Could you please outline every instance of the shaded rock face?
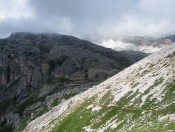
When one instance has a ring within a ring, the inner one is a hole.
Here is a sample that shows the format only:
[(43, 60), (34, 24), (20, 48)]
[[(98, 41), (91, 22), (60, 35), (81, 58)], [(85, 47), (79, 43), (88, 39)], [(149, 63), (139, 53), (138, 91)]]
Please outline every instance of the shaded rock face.
[[(5, 39), (0, 39), (0, 102), (3, 106), (3, 103), (9, 101), (14, 105), (14, 102), (19, 102), (36, 90), (45, 82), (52, 78), (63, 78), (74, 81), (80, 80), (82, 81), (86, 80), (101, 81), (113, 75), (137, 61), (142, 58), (136, 58), (129, 60), (131, 56), (128, 56), (128, 54), (101, 47), (84, 40), (83, 40), (70, 36), (54, 34), (38, 34), (26, 33), (14, 33), (9, 37)], [(5, 112), (1, 112), (0, 114), (4, 115)], [(17, 114), (14, 119), (19, 116)]]
[[(26, 92), (33, 90), (38, 87), (50, 77), (67, 78), (74, 80), (75, 79), (79, 79), (83, 80), (86, 79), (90, 79), (102, 80), (114, 74), (127, 66), (131, 65), (131, 62), (122, 54), (109, 49), (106, 49), (88, 42), (71, 36), (67, 36), (54, 34), (42, 34), (20, 33), (14, 33), (8, 38), (0, 41), (0, 78), (1, 76), (0, 84), (0, 88), (1, 92), (0, 96), (1, 102), (7, 100), (16, 96), (22, 96), (26, 94)], [(120, 60), (123, 58), (123, 62), (116, 60)], [(6, 95), (4, 98), (4, 93)]]

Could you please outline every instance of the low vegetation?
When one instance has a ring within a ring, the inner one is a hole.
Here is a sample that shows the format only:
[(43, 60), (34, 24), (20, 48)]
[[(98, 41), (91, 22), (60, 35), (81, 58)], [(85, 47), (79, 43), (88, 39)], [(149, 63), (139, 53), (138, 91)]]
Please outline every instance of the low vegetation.
[[(159, 131), (163, 130), (166, 131), (170, 130), (174, 130), (175, 128), (173, 124), (174, 122), (169, 120), (161, 122), (160, 121), (159, 123), (157, 119), (161, 116), (159, 115), (163, 116), (169, 114), (173, 114), (175, 109), (174, 105), (170, 105), (166, 107), (162, 108), (160, 107), (163, 102), (174, 99), (175, 83), (173, 82), (169, 84), (168, 84), (166, 88), (166, 93), (164, 98), (161, 103), (160, 101), (159, 104), (156, 99), (151, 99), (151, 96), (148, 96), (147, 99), (144, 104), (141, 108), (137, 108), (134, 106), (128, 106), (129, 101), (133, 98), (138, 94), (138, 91), (134, 93), (131, 92), (131, 91), (121, 98), (118, 103), (110, 107), (109, 105), (113, 99), (111, 97), (112, 95), (108, 92), (97, 102), (94, 104), (94, 100), (88, 100), (79, 106), (69, 114), (65, 117), (60, 117), (57, 119), (57, 124), (52, 130), (53, 132), (62, 131), (72, 132), (73, 131), (81, 131), (86, 129), (89, 128), (95, 131), (100, 130), (100, 128), (107, 126), (106, 127), (106, 131), (116, 132), (117, 131), (124, 131), (130, 129), (131, 132), (154, 131)], [(154, 83), (143, 95), (148, 93), (151, 89), (159, 85), (163, 82), (164, 78), (158, 78)], [(92, 111), (92, 108), (88, 109), (88, 106), (93, 104), (95, 105), (93, 107), (97, 106), (97, 105), (101, 107), (101, 109), (97, 111)], [(117, 124), (115, 128), (111, 127), (111, 125), (106, 125), (111, 123), (114, 122), (114, 124)], [(130, 126), (134, 123), (135, 125), (130, 128)], [(152, 106), (154, 106), (154, 109), (152, 109)]]

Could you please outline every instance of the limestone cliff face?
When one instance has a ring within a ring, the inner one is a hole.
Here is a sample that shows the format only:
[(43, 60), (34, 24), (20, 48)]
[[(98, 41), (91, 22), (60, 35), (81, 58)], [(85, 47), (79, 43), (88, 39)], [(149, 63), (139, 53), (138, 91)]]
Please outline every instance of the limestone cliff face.
[[(116, 73), (122, 69), (132, 64), (125, 56), (124, 54), (92, 44), (92, 43), (70, 36), (59, 35), (55, 34), (42, 34), (20, 33), (14, 33), (8, 38), (0, 40), (0, 78), (1, 76), (0, 85), (0, 102), (13, 98), (17, 96), (23, 96), (28, 91), (33, 90), (38, 87), (44, 82), (51, 77), (66, 78), (73, 80), (76, 79), (84, 80), (85, 79), (102, 80)], [(4, 93), (6, 95), (4, 98)]]
[[(44, 83), (48, 81), (52, 78), (66, 79), (70, 81), (83, 81), (87, 80), (96, 82), (101, 81), (113, 75), (137, 61), (145, 56), (144, 55), (138, 59), (133, 60), (129, 60), (130, 56), (123, 52), (119, 52), (109, 49), (104, 48), (87, 41), (79, 39), (75, 37), (63, 35), (53, 34), (37, 34), (27, 33), (21, 32), (23, 33), (14, 33), (9, 37), (5, 39), (0, 39), (0, 103), (2, 108), (4, 102), (9, 102), (14, 106), (20, 102), (29, 95), (33, 92), (41, 87)], [(1, 112), (1, 115), (4, 115), (4, 112)]]

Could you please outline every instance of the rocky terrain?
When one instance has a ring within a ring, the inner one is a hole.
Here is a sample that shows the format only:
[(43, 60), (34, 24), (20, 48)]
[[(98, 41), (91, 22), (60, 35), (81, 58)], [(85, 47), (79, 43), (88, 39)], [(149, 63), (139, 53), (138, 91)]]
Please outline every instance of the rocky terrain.
[(63, 102), (57, 106), (52, 108), (49, 112), (37, 118), (28, 124), (24, 131), (26, 132), (53, 131), (53, 132), (60, 131), (60, 132), (65, 131), (69, 132), (76, 131), (98, 132), (107, 131), (122, 132), (126, 131), (135, 132), (147, 131), (152, 132), (156, 131), (166, 132), (175, 131), (175, 125), (174, 127), (175, 119), (175, 97), (175, 44), (173, 44), (165, 48), (160, 51), (155, 53), (136, 63), (96, 86), (94, 86), (87, 90)]
[(127, 50), (138, 51), (148, 53), (152, 53), (156, 52), (165, 47), (172, 44), (174, 41), (175, 43), (175, 35), (170, 35), (170, 36), (154, 38), (150, 37), (134, 36), (117, 37), (115, 38), (105, 38), (101, 40), (100, 39), (95, 40), (95, 42), (106, 47), (108, 47), (112, 48), (117, 51), (123, 51)]
[(136, 52), (132, 53), (123, 52), (119, 52), (99, 46), (87, 41), (76, 38), (77, 37), (55, 34), (44, 33), (36, 34), (24, 32), (20, 33), (13, 33), (8, 38), (0, 39), (0, 118), (0, 131), (13, 131), (14, 128), (18, 127), (17, 131), (21, 131), (24, 129), (28, 122), (45, 113), (51, 109), (52, 107), (57, 105), (61, 102), (71, 97), (108, 78), (148, 55), (146, 54)]
[(139, 36), (133, 37), (127, 37), (123, 38), (123, 39), (122, 41), (126, 43), (133, 43), (138, 46), (146, 46), (144, 45), (150, 46), (157, 47), (161, 48), (165, 46), (170, 45), (174, 42), (175, 42), (175, 35), (171, 35), (169, 36), (156, 38), (148, 37), (143, 37)]

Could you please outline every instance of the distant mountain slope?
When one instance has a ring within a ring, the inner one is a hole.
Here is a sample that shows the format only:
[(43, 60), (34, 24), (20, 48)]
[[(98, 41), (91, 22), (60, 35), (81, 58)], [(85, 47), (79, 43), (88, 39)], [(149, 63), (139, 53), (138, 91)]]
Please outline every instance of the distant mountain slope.
[(171, 35), (161, 38), (164, 39), (169, 39), (173, 41), (171, 42), (175, 42), (175, 35)]
[(127, 50), (138, 51), (148, 53), (152, 53), (156, 52), (165, 47), (168, 45), (171, 45), (175, 40), (175, 35), (170, 35), (170, 36), (155, 38), (148, 37), (136, 36), (126, 36), (124, 37), (108, 38), (100, 40), (96, 40), (97, 43), (106, 47), (110, 47), (116, 50), (117, 51)]
[(0, 130), (6, 131), (18, 126), (20, 122), (29, 121), (48, 111), (52, 107), (60, 103), (62, 99), (67, 99), (76, 94), (85, 90), (91, 86), (100, 82), (120, 71), (146, 56), (146, 54), (139, 57), (132, 56), (125, 53), (119, 52), (99, 46), (87, 41), (76, 38), (77, 37), (55, 34), (44, 33), (36, 34), (25, 32), (21, 32), (19, 33), (14, 33), (6, 39), (0, 39), (0, 110), (1, 108), (0, 115)]
[(173, 45), (163, 49), (161, 51), (151, 55), (127, 68), (119, 73), (100, 84), (91, 88), (84, 92), (75, 96), (70, 99), (63, 102), (59, 105), (55, 107), (49, 112), (29, 123), (24, 132), (39, 131), (65, 131), (69, 132), (74, 131), (84, 131), (91, 132), (112, 131), (117, 132), (129, 131), (133, 132), (148, 131), (175, 131), (175, 125), (174, 127), (175, 119), (175, 97), (175, 43)]

